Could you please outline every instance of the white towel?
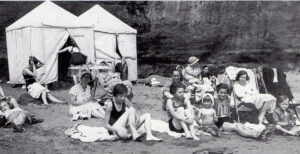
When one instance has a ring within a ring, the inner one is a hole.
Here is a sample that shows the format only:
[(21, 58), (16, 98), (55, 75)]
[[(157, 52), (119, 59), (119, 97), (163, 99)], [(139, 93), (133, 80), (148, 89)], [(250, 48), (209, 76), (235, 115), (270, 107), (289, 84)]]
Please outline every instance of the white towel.
[(109, 135), (108, 131), (106, 128), (102, 127), (94, 127), (78, 124), (75, 125), (75, 126), (65, 131), (65, 134), (71, 137), (72, 138), (81, 140), (83, 142), (88, 142), (105, 141), (112, 141), (117, 139), (118, 137), (114, 135)]

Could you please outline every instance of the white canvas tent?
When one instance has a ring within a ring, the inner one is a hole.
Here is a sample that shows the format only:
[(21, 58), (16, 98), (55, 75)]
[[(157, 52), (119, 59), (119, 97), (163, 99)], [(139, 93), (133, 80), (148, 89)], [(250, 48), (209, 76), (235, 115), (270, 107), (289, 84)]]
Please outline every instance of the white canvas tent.
[(78, 17), (65, 10), (52, 2), (48, 1), (45, 1), (27, 14), (8, 27), (6, 29), (7, 48), (9, 68), (9, 75), (11, 84), (18, 84), (25, 83), (22, 74), (22, 69), (28, 65), (28, 57), (32, 55), (36, 57), (46, 64), (42, 68), (38, 69), (38, 74), (41, 74), (40, 82), (47, 84), (58, 80), (58, 51), (66, 42), (69, 36), (74, 40), (81, 50), (82, 53), (87, 56), (89, 61), (94, 62), (95, 60), (93, 37), (93, 30), (92, 25), (85, 24), (78, 19)]
[[(90, 9), (85, 12), (78, 18), (86, 23), (93, 24), (94, 26), (95, 51), (96, 62), (101, 59), (109, 59), (120, 60), (120, 56), (117, 54), (116, 49), (117, 47), (119, 49), (121, 56), (129, 56), (137, 58), (136, 35), (137, 31), (126, 24), (104, 9), (99, 5), (95, 5)], [(132, 81), (137, 80), (137, 60), (126, 59), (128, 67), (128, 79)]]

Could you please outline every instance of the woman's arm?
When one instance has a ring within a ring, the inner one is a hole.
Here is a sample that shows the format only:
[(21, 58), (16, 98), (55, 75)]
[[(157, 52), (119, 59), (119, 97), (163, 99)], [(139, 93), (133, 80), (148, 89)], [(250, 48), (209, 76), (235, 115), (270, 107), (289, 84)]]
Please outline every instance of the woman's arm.
[(107, 103), (103, 103), (106, 104), (106, 108), (104, 120), (105, 124), (104, 127), (110, 131), (112, 131), (115, 135), (117, 131), (117, 130), (110, 125), (109, 122), (111, 115), (112, 107), (112, 103), (111, 101)]
[(235, 85), (234, 83), (233, 89), (235, 94), (238, 98), (242, 98), (246, 96), (245, 91), (243, 88), (244, 87), (240, 87), (242, 86), (238, 83), (236, 83)]
[(35, 66), (33, 66), (33, 71), (31, 71), (27, 68), (26, 67), (23, 71), (23, 74), (32, 76), (32, 77), (36, 78), (37, 76), (37, 72)]
[(71, 102), (72, 105), (77, 106), (84, 104), (86, 103), (84, 102), (78, 102), (77, 99), (76, 95), (70, 94)]
[(71, 51), (73, 47), (71, 46), (67, 46), (69, 47), (65, 47), (64, 49), (58, 51), (58, 53), (61, 53), (66, 51), (71, 52)]
[(218, 118), (215, 110), (213, 109), (214, 122), (217, 122), (218, 120)]
[(40, 68), (40, 67), (44, 66), (44, 63), (39, 60), (38, 61), (38, 65), (37, 63), (36, 69)]
[(200, 127), (202, 124), (202, 110), (200, 110), (202, 109), (198, 110), (198, 114), (196, 120), (197, 123)]

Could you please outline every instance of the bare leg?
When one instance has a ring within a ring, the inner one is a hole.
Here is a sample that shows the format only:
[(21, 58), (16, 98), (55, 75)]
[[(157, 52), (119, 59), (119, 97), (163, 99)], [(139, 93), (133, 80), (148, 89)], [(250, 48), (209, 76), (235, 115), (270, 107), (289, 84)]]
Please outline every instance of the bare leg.
[(271, 101), (269, 101), (265, 102), (258, 117), (259, 123), (260, 124), (262, 124), (264, 120), (265, 115), (267, 111), (274, 102), (272, 99)]
[(297, 135), (300, 131), (300, 126), (294, 126), (296, 127), (292, 127), (292, 129), (290, 131), (294, 133), (297, 133)]
[[(188, 127), (186, 123), (182, 121), (179, 121), (181, 127), (184, 131), (186, 136), (186, 138), (192, 138), (191, 134)], [(178, 108), (176, 112), (178, 112), (176, 113), (183, 117), (187, 117), (185, 116), (185, 112), (184, 108), (180, 107), (181, 108)], [(176, 124), (178, 129), (178, 121), (177, 119), (173, 119), (173, 121), (172, 121), (175, 127), (176, 127)]]
[(146, 132), (146, 140), (149, 141), (160, 141), (162, 140), (154, 136), (153, 135), (151, 129), (151, 115), (148, 113), (145, 114), (140, 117), (140, 121), (139, 125), (145, 124), (144, 125)]
[(132, 107), (131, 107), (127, 110), (129, 110), (129, 114), (128, 121), (129, 126), (132, 136), (133, 140), (136, 140), (140, 135), (140, 133), (139, 135), (135, 127), (136, 117), (136, 113), (134, 108)]
[[(275, 129), (287, 134), (295, 136), (296, 135), (298, 134), (295, 132), (294, 132), (287, 130), (279, 125), (277, 125), (276, 124)], [(295, 129), (295, 131), (296, 131), (296, 130)]]
[(102, 112), (101, 114), (99, 110), (93, 110), (91, 114), (93, 117), (98, 118), (104, 118), (104, 114)]
[(126, 111), (125, 111), (122, 115), (113, 125), (114, 128), (117, 129), (117, 134), (115, 135), (117, 135), (122, 139), (128, 139), (131, 135), (129, 131), (128, 133), (128, 129), (126, 127), (128, 122), (129, 114), (129, 110), (128, 110)]
[[(188, 126), (188, 127), (190, 131), (191, 135), (194, 140), (200, 140), (200, 138), (199, 138), (195, 135), (195, 131), (194, 126), (195, 125), (191, 124), (189, 125)], [(185, 111), (185, 116), (191, 118), (195, 119), (194, 118), (194, 111), (193, 110), (191, 111), (187, 109)]]
[(63, 101), (59, 100), (52, 95), (53, 94), (47, 93), (47, 95), (50, 101), (57, 103), (65, 103)]
[(45, 89), (43, 92), (42, 90), (41, 98), (42, 96), (42, 100), (44, 104), (45, 105), (49, 105), (47, 101), (47, 93)]

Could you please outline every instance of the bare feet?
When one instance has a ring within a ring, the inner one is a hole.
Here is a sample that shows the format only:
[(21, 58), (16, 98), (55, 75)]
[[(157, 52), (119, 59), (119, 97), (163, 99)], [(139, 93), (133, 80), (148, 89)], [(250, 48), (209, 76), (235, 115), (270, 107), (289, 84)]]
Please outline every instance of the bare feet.
[(42, 106), (48, 107), (49, 105), (47, 102), (46, 104), (42, 104)]
[(146, 141), (161, 141), (163, 140), (152, 135), (150, 135), (146, 137)]
[(193, 138), (189, 132), (187, 133), (185, 134), (187, 135), (185, 135), (187, 139), (192, 139)]
[(143, 134), (133, 133), (132, 135), (132, 139), (135, 141)]
[(193, 140), (197, 140), (197, 141), (201, 139), (195, 135), (192, 136)]

